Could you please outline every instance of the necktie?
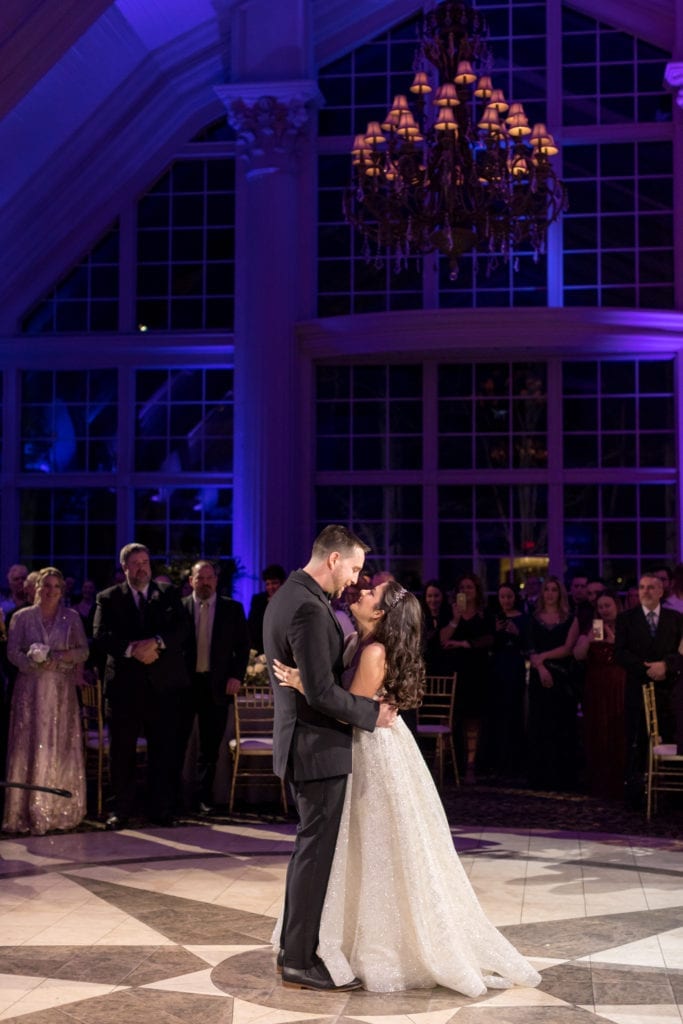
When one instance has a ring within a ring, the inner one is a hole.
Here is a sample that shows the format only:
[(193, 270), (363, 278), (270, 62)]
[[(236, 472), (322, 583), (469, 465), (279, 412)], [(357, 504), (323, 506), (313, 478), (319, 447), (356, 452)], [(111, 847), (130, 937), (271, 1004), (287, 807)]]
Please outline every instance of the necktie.
[(144, 624), (145, 617), (145, 613), (147, 602), (145, 596), (142, 592), (138, 592), (138, 611), (139, 617), (141, 624)]
[(205, 673), (209, 671), (209, 607), (207, 602), (200, 602), (199, 609), (199, 618), (197, 632), (197, 650), (196, 673)]
[(649, 631), (651, 636), (654, 637), (656, 633), (657, 628), (657, 624), (655, 615), (654, 611), (649, 611), (646, 615), (648, 626)]

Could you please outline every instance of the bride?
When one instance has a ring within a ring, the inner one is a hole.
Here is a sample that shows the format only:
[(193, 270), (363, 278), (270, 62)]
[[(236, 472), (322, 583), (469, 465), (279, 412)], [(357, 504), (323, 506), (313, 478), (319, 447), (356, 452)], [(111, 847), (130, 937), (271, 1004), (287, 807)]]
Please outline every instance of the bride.
[[(337, 986), (359, 977), (368, 991), (385, 992), (444, 986), (471, 997), (483, 996), (487, 988), (507, 988), (513, 984), (537, 986), (540, 976), (487, 919), (459, 861), (442, 804), (421, 753), (405, 723), (399, 718), (393, 727), (368, 733), (355, 729), (353, 736), (353, 763), (320, 927), (318, 952)], [(421, 657), (421, 610), (418, 600), (392, 579), (372, 589), (363, 591), (350, 609), (358, 628), (358, 644), (345, 655), (352, 693), (368, 697), (382, 697), (403, 709), (418, 706), (423, 691), (424, 667)], [(296, 669), (274, 662), (275, 673), (281, 684), (303, 690)], [(277, 947), (279, 938), (277, 925), (273, 940)]]

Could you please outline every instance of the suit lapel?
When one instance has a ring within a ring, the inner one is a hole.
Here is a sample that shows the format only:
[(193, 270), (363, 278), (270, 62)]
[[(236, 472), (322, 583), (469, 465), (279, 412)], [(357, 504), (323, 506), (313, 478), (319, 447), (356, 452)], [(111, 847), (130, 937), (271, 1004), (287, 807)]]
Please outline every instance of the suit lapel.
[(340, 623), (331, 605), (330, 601), (315, 580), (302, 570), (299, 570), (291, 575), (296, 577), (299, 583), (306, 587), (326, 608), (334, 623), (343, 649), (344, 634)]

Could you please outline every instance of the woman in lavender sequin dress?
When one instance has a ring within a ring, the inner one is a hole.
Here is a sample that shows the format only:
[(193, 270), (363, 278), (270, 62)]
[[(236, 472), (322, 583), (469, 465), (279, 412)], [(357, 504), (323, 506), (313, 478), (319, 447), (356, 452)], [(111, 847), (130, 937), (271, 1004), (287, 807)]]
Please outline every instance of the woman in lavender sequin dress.
[(11, 782), (70, 790), (71, 799), (39, 791), (7, 788), (3, 831), (41, 835), (52, 830), (68, 830), (76, 827), (85, 815), (86, 803), (84, 760), (77, 690), (82, 664), (88, 657), (88, 644), (78, 612), (63, 606), (64, 580), (59, 570), (51, 567), (41, 571), (36, 590), (36, 603), (15, 613), (11, 621), (8, 642), (8, 658), (19, 670), (12, 699), (8, 748), (7, 779)]
[[(320, 927), (318, 952), (337, 986), (359, 977), (368, 991), (383, 992), (431, 988), (440, 985), (473, 997), (482, 996), (488, 988), (506, 988), (513, 984), (537, 986), (541, 977), (486, 917), (460, 863), (439, 795), (413, 736), (400, 718), (393, 727), (365, 734), (354, 729), (352, 774), (347, 785), (344, 809)], [(417, 600), (393, 580), (364, 592), (350, 610), (359, 626), (360, 642), (354, 653), (348, 647), (345, 658), (354, 668), (351, 691), (365, 696), (383, 696), (400, 706), (413, 706), (420, 697), (424, 672), (421, 656), (421, 612)], [(300, 686), (296, 672), (275, 662), (275, 675), (288, 685)], [(280, 944), (277, 925), (272, 942)]]

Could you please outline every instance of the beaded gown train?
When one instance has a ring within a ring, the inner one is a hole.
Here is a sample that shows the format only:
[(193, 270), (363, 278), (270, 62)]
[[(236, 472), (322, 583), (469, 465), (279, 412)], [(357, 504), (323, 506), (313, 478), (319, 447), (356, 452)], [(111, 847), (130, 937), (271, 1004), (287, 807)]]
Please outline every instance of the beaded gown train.
[(349, 777), (343, 814), (321, 923), (319, 953), (337, 985), (359, 976), (367, 990), (384, 992), (444, 986), (474, 998), (484, 994), (487, 988), (538, 985), (542, 978), (485, 916), (453, 846), (449, 825), (433, 780), (410, 731), (400, 719), (392, 728), (368, 732), (353, 730), (353, 774)]

